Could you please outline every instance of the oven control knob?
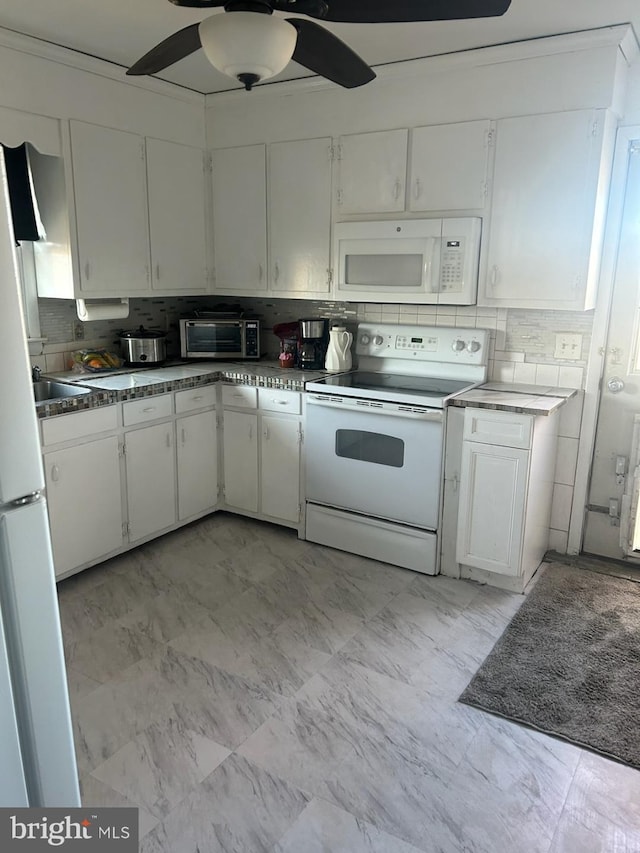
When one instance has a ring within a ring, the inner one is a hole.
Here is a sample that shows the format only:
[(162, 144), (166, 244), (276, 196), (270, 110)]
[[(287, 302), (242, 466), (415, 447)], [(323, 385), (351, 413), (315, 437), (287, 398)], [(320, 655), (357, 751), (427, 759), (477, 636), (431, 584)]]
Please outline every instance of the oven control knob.
[(382, 336), (380, 335), (375, 335), (373, 339), (373, 343), (375, 346), (379, 346), (383, 344), (384, 340)]
[(481, 345), (479, 341), (475, 340), (468, 341), (467, 348), (468, 352), (473, 353), (477, 352), (481, 349)]
[(368, 334), (362, 334), (360, 338), (360, 343), (365, 346), (369, 344), (370, 342), (370, 338)]
[(456, 352), (460, 352), (465, 349), (466, 344), (464, 340), (460, 339), (455, 339), (452, 344), (452, 349)]

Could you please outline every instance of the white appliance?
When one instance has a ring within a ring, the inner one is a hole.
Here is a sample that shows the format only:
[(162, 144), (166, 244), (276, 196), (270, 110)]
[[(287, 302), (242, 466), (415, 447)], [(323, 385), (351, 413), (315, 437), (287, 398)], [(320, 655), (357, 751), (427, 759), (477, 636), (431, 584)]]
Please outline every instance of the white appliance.
[(0, 396), (2, 400), (0, 435), (0, 807), (48, 806), (53, 807), (78, 807), (80, 802), (57, 598), (45, 501), (42, 495), (44, 483), (35, 410), (22, 315), (4, 162), (0, 155), (0, 280), (2, 284), (2, 309), (0, 313)]
[(450, 397), (486, 380), (488, 349), (488, 331), (476, 329), (359, 324), (356, 348), (359, 362), (357, 370), (307, 383), (306, 472), (306, 539), (429, 574), (437, 574), (438, 564), (446, 406)]
[(334, 230), (334, 245), (336, 297), (346, 300), (408, 302), (417, 301), (428, 304), (472, 304), (476, 303), (481, 229), (481, 219), (477, 217), (429, 219), (337, 223)]

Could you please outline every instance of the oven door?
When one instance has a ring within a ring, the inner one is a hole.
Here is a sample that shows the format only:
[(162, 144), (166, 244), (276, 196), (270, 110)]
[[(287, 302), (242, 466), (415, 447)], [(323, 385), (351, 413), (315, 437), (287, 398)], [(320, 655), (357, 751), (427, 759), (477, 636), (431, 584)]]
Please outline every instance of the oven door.
[(307, 394), (306, 462), (306, 493), (309, 501), (432, 530), (437, 530), (441, 488), (443, 437), (443, 411), (390, 403)]

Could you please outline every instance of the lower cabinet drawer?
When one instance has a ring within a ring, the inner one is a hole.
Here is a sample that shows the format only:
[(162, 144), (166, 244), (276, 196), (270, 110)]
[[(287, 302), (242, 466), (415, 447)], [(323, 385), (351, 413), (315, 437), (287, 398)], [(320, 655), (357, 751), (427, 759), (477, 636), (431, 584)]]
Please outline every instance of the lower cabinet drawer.
[(238, 385), (222, 385), (222, 402), (224, 406), (240, 408), (257, 408), (258, 392), (258, 387)]
[(103, 432), (111, 431), (118, 426), (118, 404), (58, 416), (43, 420), (41, 425), (43, 446), (51, 445), (86, 437), (91, 437)]
[(129, 426), (166, 417), (171, 416), (173, 412), (171, 394), (162, 394), (164, 395), (152, 396), (143, 398), (123, 403), (123, 420), (124, 426)]
[(201, 387), (197, 387), (176, 392), (175, 397), (176, 413), (183, 413), (196, 410), (203, 408), (215, 407), (216, 401), (216, 384)]
[(530, 448), (533, 431), (533, 416), (524, 414), (516, 414), (507, 412), (467, 407), (465, 411), (464, 432), (464, 440), (502, 446), (526, 449)]
[(293, 414), (299, 414), (301, 410), (301, 396), (299, 392), (279, 389), (263, 388), (258, 388), (258, 402), (260, 410), (287, 412)]

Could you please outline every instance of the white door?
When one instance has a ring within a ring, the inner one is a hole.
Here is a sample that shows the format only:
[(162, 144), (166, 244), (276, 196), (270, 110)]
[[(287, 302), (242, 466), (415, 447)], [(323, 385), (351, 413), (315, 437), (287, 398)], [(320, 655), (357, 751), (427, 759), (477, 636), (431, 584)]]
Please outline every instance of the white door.
[(218, 492), (217, 473), (217, 435), (215, 411), (207, 411), (177, 419), (176, 425), (177, 436), (178, 508), (179, 518), (182, 520), (203, 512), (215, 506)]
[(149, 290), (149, 241), (144, 139), (134, 134), (71, 120), (70, 127), (81, 289), (91, 296), (130, 296)]
[[(47, 501), (56, 576), (61, 575), (76, 567), (97, 559), (121, 547), (123, 540), (123, 522), (118, 441), (116, 437), (109, 437), (44, 455)], [(87, 477), (94, 483), (92, 490), (87, 491)]]
[(465, 441), (463, 447), (456, 559), (458, 563), (506, 575), (516, 576), (520, 574), (522, 543), (528, 478), (529, 450)]
[(297, 418), (261, 415), (261, 512), (267, 515), (296, 523), (300, 520), (300, 424)]
[(224, 488), (225, 502), (230, 506), (254, 512), (258, 512), (258, 419), (256, 414), (225, 410), (224, 417), (223, 457), (224, 461)]
[(339, 141), (339, 176), (338, 209), (339, 215), (346, 214), (396, 212), (405, 211), (405, 201), (408, 131), (404, 129), (342, 136)]
[[(628, 520), (623, 512), (622, 530), (615, 515), (625, 504), (625, 490), (632, 497), (634, 469), (639, 460), (631, 459), (635, 416), (640, 412), (640, 139), (631, 143), (623, 214), (610, 315), (594, 453), (583, 550), (587, 552), (621, 559), (629, 549), (628, 542), (634, 535), (633, 523), (629, 529), (625, 524)], [(640, 552), (631, 547), (632, 556), (640, 559)]]
[(173, 438), (173, 422), (168, 422), (131, 431), (125, 434), (127, 488), (129, 527), (129, 539), (133, 542), (173, 525), (176, 519), (176, 506), (175, 457)]
[(156, 139), (147, 139), (146, 146), (149, 216), (153, 290), (171, 293), (195, 293), (207, 290), (205, 206), (205, 179), (203, 153), (200, 149)]
[(266, 178), (265, 145), (252, 145), (235, 148), (220, 149), (212, 151), (213, 211), (213, 226), (215, 278), (214, 289), (221, 293), (244, 291), (255, 293), (266, 291), (267, 279)]
[(331, 141), (328, 137), (301, 141), (275, 143), (269, 147), (269, 216), (270, 286), (272, 291), (284, 294), (325, 293), (329, 292), (331, 199), (331, 164), (329, 156)]

